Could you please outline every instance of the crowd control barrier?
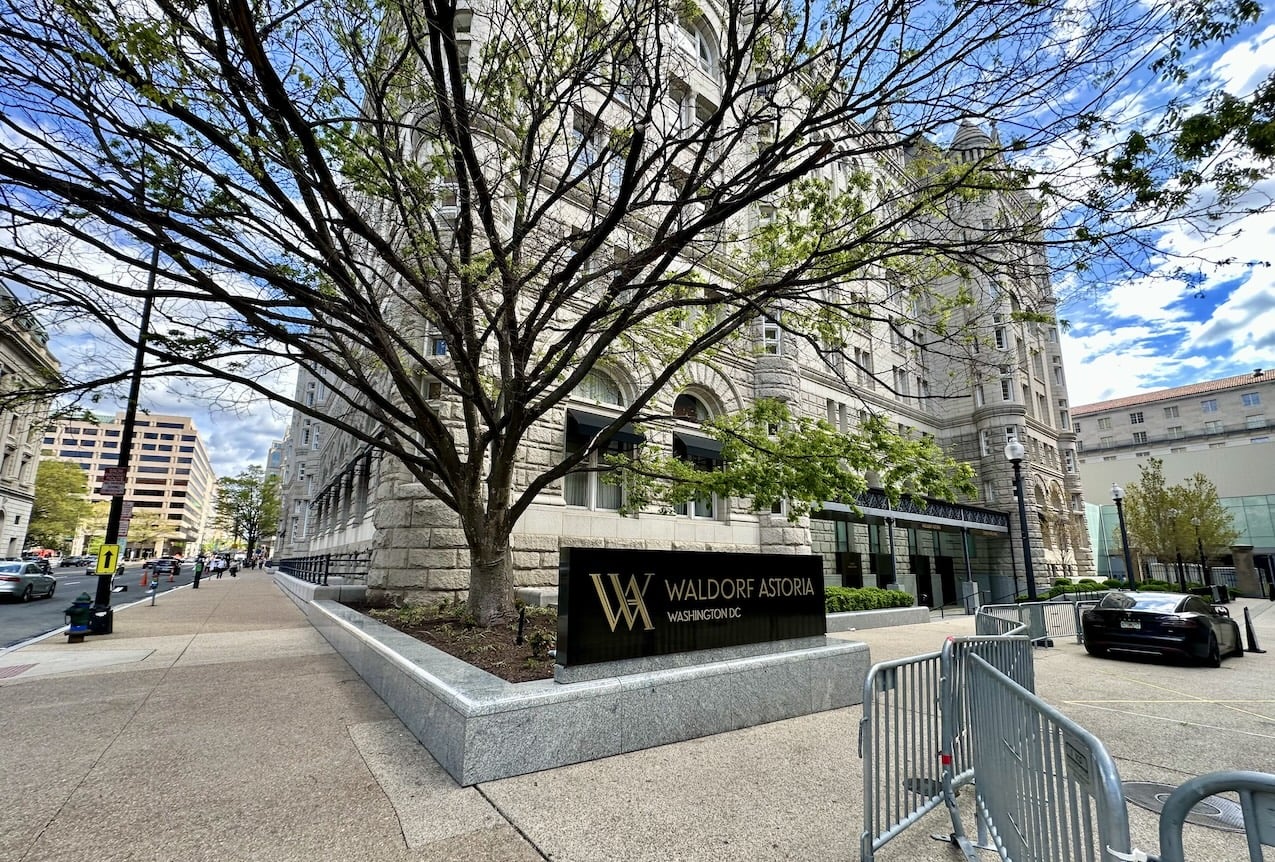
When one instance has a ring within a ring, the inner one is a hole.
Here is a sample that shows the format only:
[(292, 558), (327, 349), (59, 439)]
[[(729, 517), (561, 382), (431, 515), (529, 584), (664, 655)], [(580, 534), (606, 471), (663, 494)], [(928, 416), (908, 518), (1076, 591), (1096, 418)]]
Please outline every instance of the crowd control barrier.
[[(1190, 808), (1210, 793), (1239, 792), (1251, 862), (1262, 862), (1261, 845), (1275, 846), (1275, 775), (1249, 772), (1217, 772), (1187, 781), (1171, 795), (1160, 818), (1161, 857), (1131, 847), (1125, 800), (1116, 764), (1098, 739), (1034, 694), (1033, 644), (1042, 625), (1053, 636), (1080, 635), (1080, 607), (1062, 603), (1057, 606), (1071, 614), (1039, 612), (1020, 604), (979, 608), (974, 638), (949, 638), (940, 651), (874, 665), (865, 680), (858, 742), (864, 770), (864, 824), (860, 839), (860, 862), (873, 862), (883, 846), (943, 804), (953, 825), (949, 838), (970, 862), (979, 862), (981, 851), (994, 851), (1004, 862), (1183, 862), (1182, 827)], [(958, 790), (973, 784), (977, 837), (970, 841), (955, 800)]]
[(950, 638), (941, 651), (875, 665), (864, 680), (863, 711), (859, 729), (859, 753), (864, 762), (864, 828), (861, 834), (861, 858), (870, 862), (878, 849), (942, 803), (952, 812), (953, 836), (964, 838), (963, 830), (955, 805), (956, 792), (973, 778), (970, 737), (972, 713), (966, 693), (966, 663), (969, 655), (980, 654), (1024, 685), (1034, 686), (1031, 646), (1019, 624), (1015, 623), (1010, 636)]
[(1018, 625), (1027, 626), (1032, 641), (1067, 638), (1074, 638), (1078, 644), (1083, 640), (1081, 618), (1084, 611), (1096, 606), (1097, 600), (1086, 599), (1075, 601), (1048, 601), (984, 606), (976, 616), (976, 632), (981, 635), (999, 634)]

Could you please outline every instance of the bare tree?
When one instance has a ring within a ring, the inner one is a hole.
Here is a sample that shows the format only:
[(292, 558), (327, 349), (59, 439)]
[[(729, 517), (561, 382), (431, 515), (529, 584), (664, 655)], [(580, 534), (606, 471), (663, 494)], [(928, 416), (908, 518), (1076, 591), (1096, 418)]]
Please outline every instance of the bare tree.
[[(660, 393), (687, 364), (752, 354), (761, 319), (837, 359), (849, 386), (872, 369), (845, 352), (855, 328), (868, 324), (913, 340), (924, 316), (926, 350), (960, 357), (978, 341), (973, 288), (1022, 287), (1024, 318), (1049, 319), (1048, 273), (1139, 249), (1148, 228), (1187, 215), (1219, 217), (1251, 203), (1229, 143), (1252, 144), (1230, 123), (1195, 136), (1195, 152), (1176, 150), (1185, 120), (1211, 114), (1170, 103), (1134, 134), (1119, 124), (1121, 85), (1145, 71), (1172, 77), (1190, 47), (1231, 34), (1253, 9), (1193, 5), (1189, 11), (1115, 2), (819, 3), (758, 0), (671, 4), (653, 1), (487, 0), (460, 7), (452, 0), (101, 4), (72, 0), (0, 0), (2, 274), (63, 323), (78, 321), (131, 348), (136, 306), (149, 291), (156, 304), (146, 374), (210, 384), (232, 382), (312, 416), (394, 457), (457, 516), (471, 546), (471, 605), (484, 621), (508, 612), (510, 531), (535, 496), (605, 449), (622, 426), (668, 413)], [(794, 453), (767, 440), (806, 441), (810, 427), (770, 406), (719, 433), (771, 461), (826, 466), (778, 471), (757, 500), (852, 493), (864, 470), (881, 467), (891, 487), (950, 495), (967, 486), (968, 475), (922, 441), (903, 440), (876, 421)], [(518, 473), (528, 436), (600, 365), (614, 361), (647, 368), (616, 420), (582, 447)], [(339, 405), (323, 412), (278, 393), (270, 373), (296, 363), (332, 384)], [(931, 143), (967, 120), (999, 122), (992, 144), (958, 159)], [(694, 484), (719, 480), (641, 457), (604, 467)], [(79, 365), (60, 394), (99, 393), (128, 375)], [(1182, 193), (1187, 175), (1207, 194)]]

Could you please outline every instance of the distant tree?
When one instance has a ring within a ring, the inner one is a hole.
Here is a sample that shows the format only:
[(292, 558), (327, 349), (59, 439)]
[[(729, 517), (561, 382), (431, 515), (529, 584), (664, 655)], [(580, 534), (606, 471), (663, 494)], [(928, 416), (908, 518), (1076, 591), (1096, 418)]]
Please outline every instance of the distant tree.
[(42, 460), (37, 469), (34, 500), (28, 534), (28, 542), (66, 552), (70, 541), (79, 525), (92, 511), (87, 499), (88, 489), (83, 469), (74, 463), (55, 460)]
[(85, 537), (84, 553), (95, 553), (104, 540), (109, 518), (110, 501), (100, 500), (90, 504), (90, 511), (80, 523), (80, 528), (83, 532)]
[(217, 483), (216, 526), (228, 533), (234, 541), (242, 539), (246, 544), (247, 553), (251, 555), (264, 535), (273, 535), (277, 531), (281, 508), (279, 493), (279, 480), (277, 476), (265, 476), (263, 468), (254, 465), (237, 476), (220, 478)]
[(1199, 536), (1208, 556), (1212, 557), (1225, 552), (1240, 534), (1233, 528), (1233, 518), (1221, 504), (1216, 487), (1205, 475), (1197, 473), (1179, 485), (1166, 485), (1162, 459), (1148, 458), (1140, 467), (1140, 480), (1126, 488), (1125, 511), (1131, 545), (1162, 561), (1173, 560), (1178, 552), (1193, 559), (1196, 546), (1194, 518), (1199, 520)]

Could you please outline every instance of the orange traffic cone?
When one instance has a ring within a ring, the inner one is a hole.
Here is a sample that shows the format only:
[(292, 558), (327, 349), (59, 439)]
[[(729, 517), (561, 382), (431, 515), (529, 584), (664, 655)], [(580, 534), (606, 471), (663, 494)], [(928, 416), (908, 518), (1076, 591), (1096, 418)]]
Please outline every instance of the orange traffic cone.
[(148, 577), (147, 570), (143, 567), (142, 574), (140, 583), (140, 587), (145, 588), (148, 584)]

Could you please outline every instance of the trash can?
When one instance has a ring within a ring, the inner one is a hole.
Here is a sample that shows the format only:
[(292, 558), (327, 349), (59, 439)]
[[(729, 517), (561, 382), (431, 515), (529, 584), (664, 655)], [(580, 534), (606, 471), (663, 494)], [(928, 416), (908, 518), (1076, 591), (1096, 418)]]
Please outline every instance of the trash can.
[(1211, 594), (1211, 599), (1213, 603), (1218, 604), (1229, 601), (1229, 591), (1225, 591), (1221, 585), (1213, 584), (1209, 586)]
[(104, 607), (99, 606), (93, 608), (89, 620), (88, 626), (90, 635), (107, 635), (113, 633), (113, 608), (108, 606)]

